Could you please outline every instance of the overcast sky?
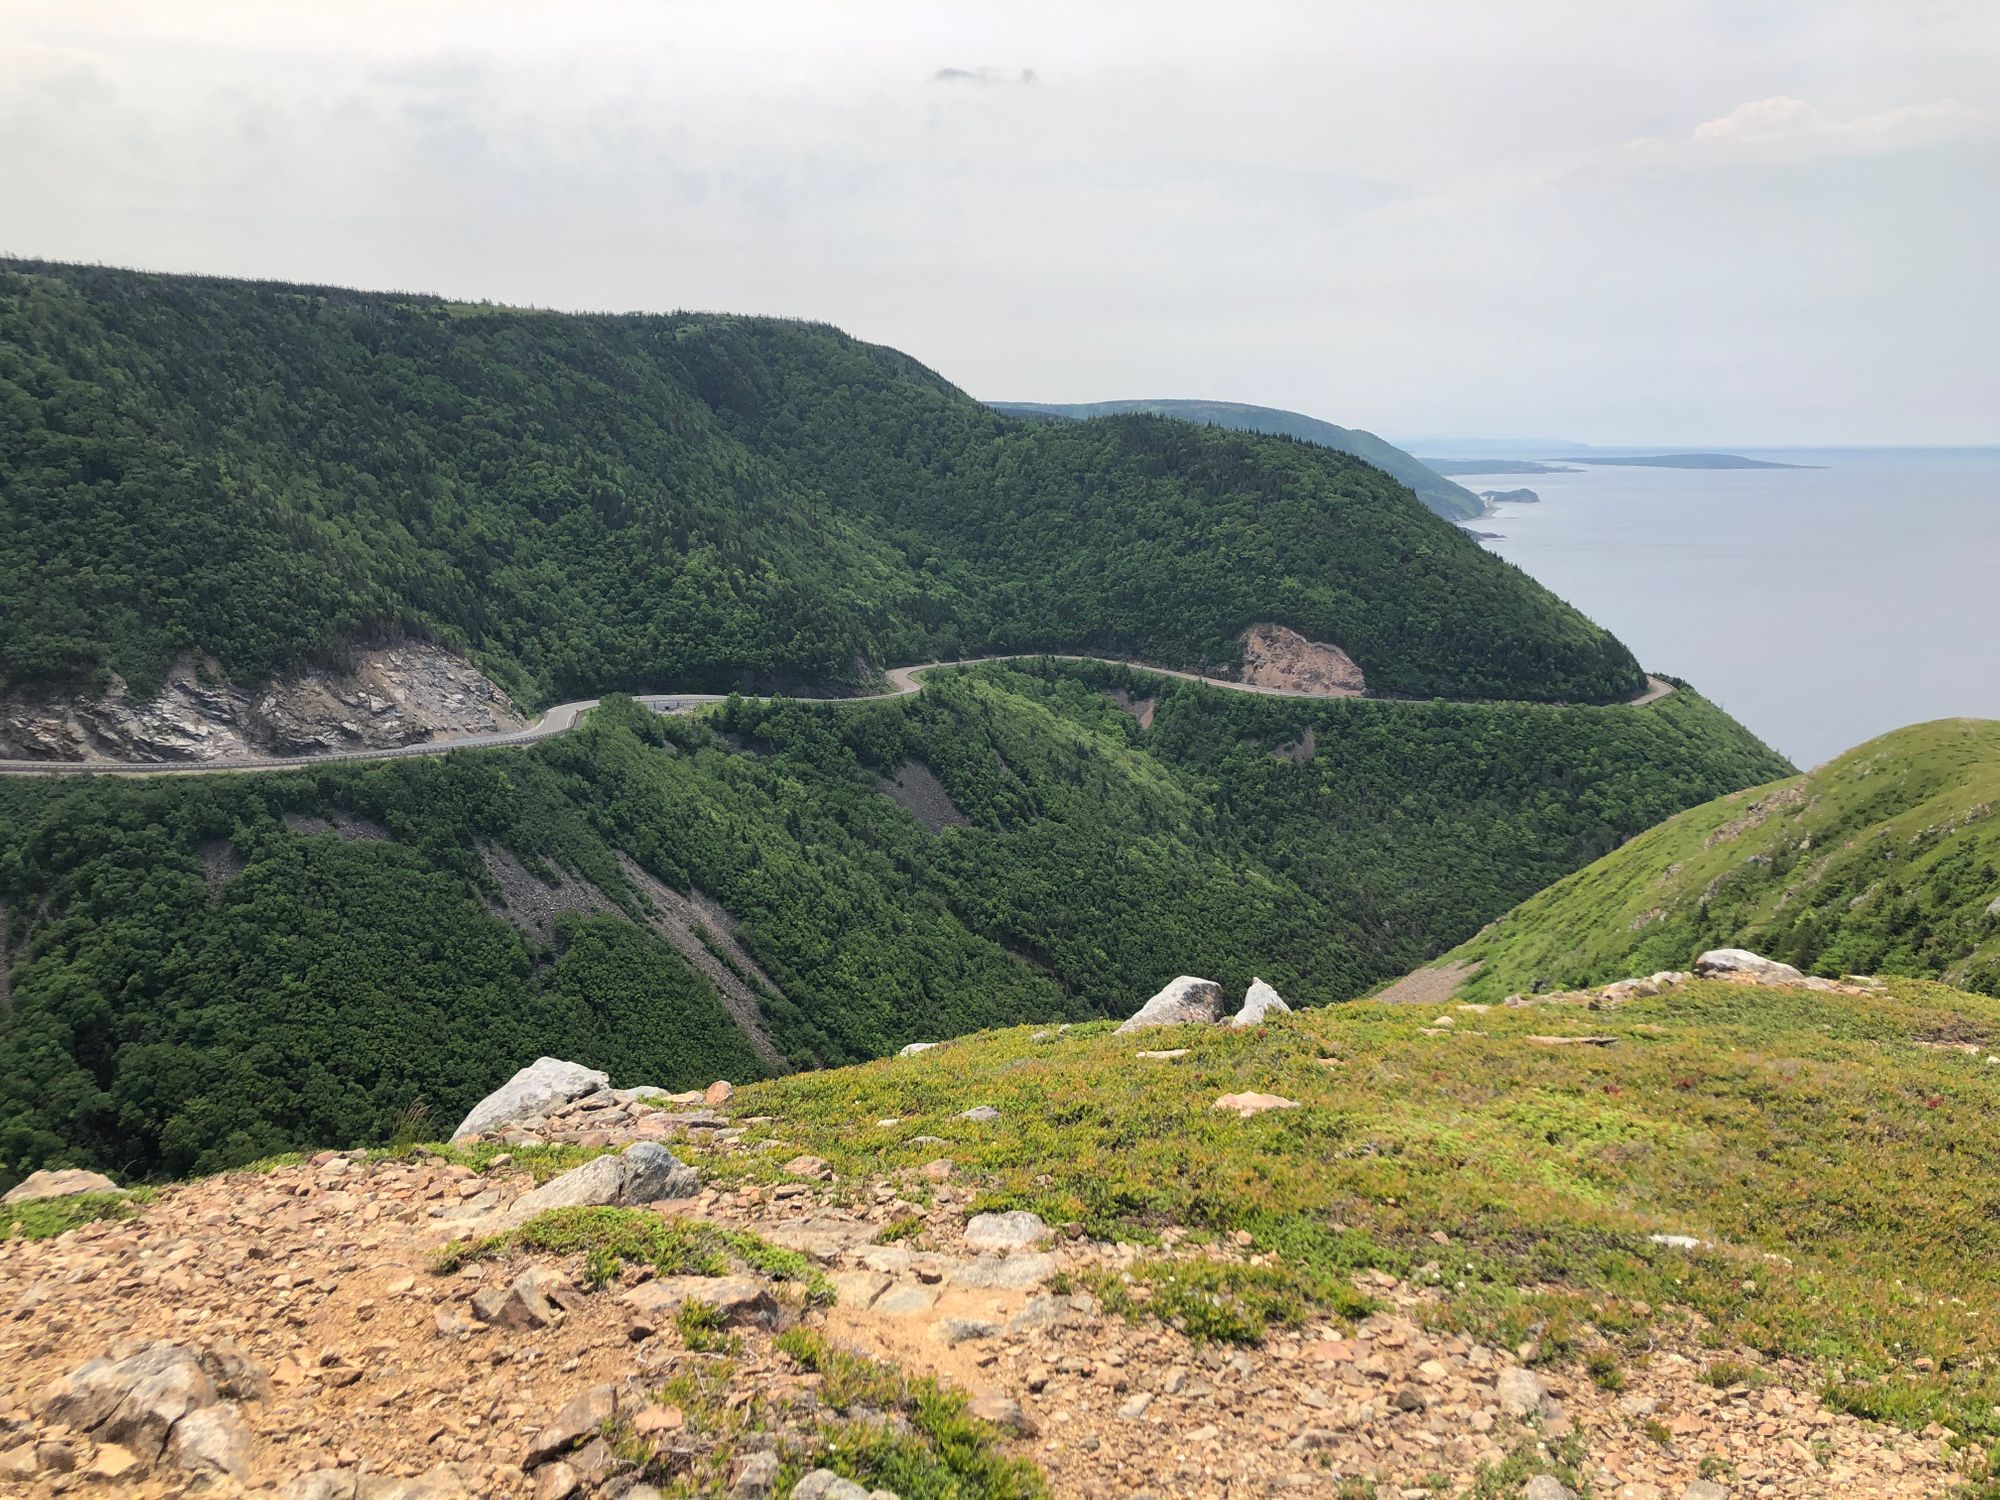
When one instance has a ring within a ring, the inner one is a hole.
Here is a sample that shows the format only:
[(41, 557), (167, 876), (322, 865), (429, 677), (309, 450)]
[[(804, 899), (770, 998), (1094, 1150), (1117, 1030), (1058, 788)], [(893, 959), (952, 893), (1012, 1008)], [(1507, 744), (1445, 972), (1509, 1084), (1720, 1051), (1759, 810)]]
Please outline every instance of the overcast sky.
[(986, 399), (1201, 397), (1279, 405), (1394, 436), (1452, 433), (1645, 443), (2000, 442), (2000, 0), (1318, 0), (1177, 4), (1169, 0), (611, 3), (6, 0), (0, 15), (0, 253), (419, 290), (571, 309), (703, 308), (813, 316), (910, 352)]

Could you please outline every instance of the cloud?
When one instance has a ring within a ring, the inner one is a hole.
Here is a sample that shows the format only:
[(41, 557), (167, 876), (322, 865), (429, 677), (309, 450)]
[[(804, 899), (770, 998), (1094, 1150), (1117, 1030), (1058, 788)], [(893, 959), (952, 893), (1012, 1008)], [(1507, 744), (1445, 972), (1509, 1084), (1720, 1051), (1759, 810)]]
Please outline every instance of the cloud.
[(1981, 132), (1990, 121), (1987, 113), (1948, 97), (1839, 119), (1805, 101), (1785, 95), (1746, 102), (1701, 124), (1679, 143), (1652, 137), (1634, 144), (1643, 151), (1706, 161), (1783, 160), (1866, 157), (1949, 143)]
[(985, 66), (972, 69), (949, 67), (939, 69), (932, 77), (932, 83), (969, 83), (982, 86), (998, 84), (1033, 85), (1037, 80), (1035, 69), (1025, 67), (1015, 70), (1005, 70)]

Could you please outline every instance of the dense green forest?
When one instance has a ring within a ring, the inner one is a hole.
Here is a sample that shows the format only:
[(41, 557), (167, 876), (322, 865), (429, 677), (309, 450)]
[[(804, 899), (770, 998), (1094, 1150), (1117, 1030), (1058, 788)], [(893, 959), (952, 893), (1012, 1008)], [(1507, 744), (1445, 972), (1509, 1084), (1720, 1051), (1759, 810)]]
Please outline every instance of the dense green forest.
[(1071, 403), (991, 402), (996, 410), (1077, 420), (1141, 413), (1236, 430), (1286, 436), (1325, 446), (1365, 460), (1411, 490), (1427, 507), (1448, 520), (1467, 520), (1482, 513), (1481, 498), (1419, 459), (1370, 432), (1345, 427), (1293, 411), (1232, 402), (1179, 399), (1157, 399)]
[[(74, 1159), (137, 1175), (217, 1167), (297, 1144), (380, 1139), (419, 1098), (444, 1122), (537, 1052), (606, 1066), (618, 1082), (688, 1086), (762, 1071), (707, 979), (645, 921), (647, 878), (716, 900), (733, 916), (768, 1034), (795, 1064), (848, 1061), (984, 1026), (1127, 1013), (1176, 972), (1208, 973), (1237, 993), (1257, 973), (1308, 1004), (1352, 997), (1462, 938), (1505, 907), (1675, 811), (1786, 768), (1689, 689), (1646, 709), (1301, 701), (1222, 692), (1114, 668), (1040, 664), (939, 674), (915, 698), (833, 706), (735, 700), (704, 720), (665, 718), (615, 699), (575, 732), (524, 748), (250, 775), (0, 781), (0, 999), (0, 1185), (41, 1162)], [(560, 915), (546, 934), (520, 920), (488, 854), (505, 849), (559, 890), (594, 887), (604, 901)], [(913, 765), (927, 768), (958, 816), (922, 821), (880, 788)], [(1119, 703), (1156, 696), (1148, 729)]]
[(454, 644), (529, 705), (604, 691), (861, 684), (887, 663), (1015, 650), (1094, 651), (1192, 667), (1230, 662), (1243, 627), (1267, 619), (1343, 646), (1386, 694), (1603, 703), (1637, 691), (1641, 674), (1624, 646), (1422, 506), (1379, 469), (1319, 445), (1136, 416), (1074, 425), (1013, 419), (981, 406), (908, 357), (808, 323), (713, 315), (567, 315), (395, 295), (0, 260), (0, 686), (37, 693), (119, 675), (144, 695), (182, 651), (210, 657), (242, 684), (382, 638), (423, 635)]
[(1519, 906), (1450, 956), (1483, 965), (1465, 991), (1490, 999), (1541, 981), (1567, 987), (1689, 965), (1706, 948), (1741, 945), (1817, 974), (1863, 973), (1939, 979), (1962, 988), (2000, 996), (2000, 785), (2000, 723), (1953, 718), (1907, 727), (1869, 742), (1804, 775), (1688, 810)]

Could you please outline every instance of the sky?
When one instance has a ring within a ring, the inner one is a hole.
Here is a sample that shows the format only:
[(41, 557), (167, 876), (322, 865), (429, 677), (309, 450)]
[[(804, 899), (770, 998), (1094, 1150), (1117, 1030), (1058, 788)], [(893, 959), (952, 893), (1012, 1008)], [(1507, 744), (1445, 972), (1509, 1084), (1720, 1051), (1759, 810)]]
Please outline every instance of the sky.
[(1612, 444), (1994, 443), (2000, 431), (2000, 0), (1271, 0), (998, 2), (358, 0), (224, 3), (8, 0), (0, 14), (0, 254), (410, 290), (566, 309), (710, 309), (813, 317), (909, 352), (982, 399), (1210, 398), (1280, 406), (1390, 435), (1533, 436)]

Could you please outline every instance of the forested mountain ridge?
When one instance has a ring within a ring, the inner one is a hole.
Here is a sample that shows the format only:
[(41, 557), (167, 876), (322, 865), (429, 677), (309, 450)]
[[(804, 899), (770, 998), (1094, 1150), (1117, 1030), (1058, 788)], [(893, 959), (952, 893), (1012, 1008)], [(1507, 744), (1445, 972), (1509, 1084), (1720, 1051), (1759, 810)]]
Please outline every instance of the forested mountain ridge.
[(1446, 957), (1482, 968), (1459, 988), (1479, 998), (1494, 998), (1543, 980), (1559, 989), (1688, 965), (1705, 948), (1742, 945), (1816, 975), (1856, 973), (1932, 978), (1985, 994), (2000, 994), (2000, 831), (1992, 812), (2000, 802), (2000, 722), (1951, 718), (1881, 736), (1801, 776), (1735, 793), (1678, 815), (1523, 903)]
[(1081, 403), (992, 402), (995, 409), (1012, 413), (1032, 413), (1077, 420), (1137, 413), (1153, 414), (1235, 430), (1287, 436), (1329, 447), (1365, 460), (1410, 489), (1430, 509), (1448, 520), (1465, 520), (1482, 513), (1480, 497), (1411, 454), (1368, 431), (1343, 427), (1302, 413), (1235, 402), (1179, 399), (1121, 400)]
[[(143, 1174), (215, 1168), (302, 1143), (381, 1139), (419, 1097), (443, 1121), (541, 1051), (643, 1072), (668, 1088), (767, 1070), (723, 1001), (748, 989), (777, 1052), (797, 1065), (850, 1061), (996, 1024), (1123, 1015), (1175, 972), (1205, 973), (1236, 989), (1262, 974), (1299, 1004), (1346, 1000), (1423, 961), (1522, 897), (1678, 809), (1784, 769), (1767, 750), (1687, 688), (1647, 708), (1428, 704), (1253, 697), (1113, 667), (1053, 665), (934, 674), (919, 696), (869, 704), (732, 703), (711, 720), (670, 719), (613, 701), (575, 732), (525, 748), (252, 775), (0, 782), (0, 967), (11, 987), (0, 1039), (0, 1184), (45, 1161), (80, 1161)], [(701, 948), (674, 942), (656, 917), (671, 903), (697, 903)]]
[(466, 653), (527, 706), (604, 691), (863, 684), (881, 663), (1026, 650), (1093, 651), (1197, 668), (1229, 663), (1245, 626), (1270, 619), (1343, 647), (1385, 694), (1612, 702), (1640, 687), (1638, 665), (1617, 641), (1422, 507), (1378, 470), (1323, 447), (1138, 417), (1086, 424), (1033, 423), (993, 413), (911, 359), (819, 325), (726, 315), (562, 315), (402, 296), (6, 260), (0, 263), (0, 689), (46, 691), (118, 675), (143, 694), (186, 652), (241, 684), (396, 636), (431, 637)]

